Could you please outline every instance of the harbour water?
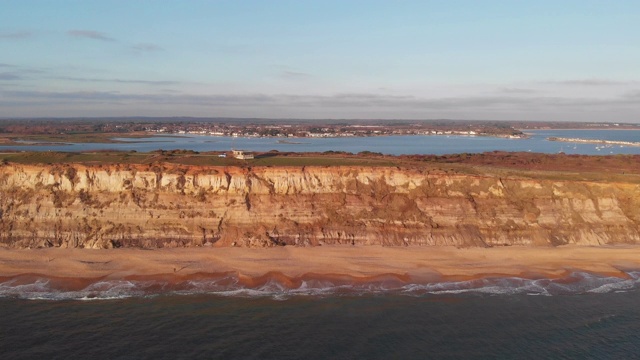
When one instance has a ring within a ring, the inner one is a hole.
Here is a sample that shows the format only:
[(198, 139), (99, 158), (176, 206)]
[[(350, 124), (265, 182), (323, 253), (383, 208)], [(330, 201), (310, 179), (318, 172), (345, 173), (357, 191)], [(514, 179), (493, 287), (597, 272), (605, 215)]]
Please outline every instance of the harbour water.
[(5, 146), (0, 146), (0, 151), (61, 151), (78, 152), (100, 150), (111, 150), (147, 152), (161, 149), (166, 150), (182, 149), (198, 151), (227, 151), (233, 148), (254, 151), (309, 152), (340, 151), (355, 153), (369, 151), (392, 155), (411, 154), (429, 154), (478, 153), (496, 151), (517, 151), (543, 153), (556, 153), (596, 155), (627, 154), (640, 154), (640, 147), (634, 146), (609, 145), (582, 143), (572, 143), (548, 141), (548, 137), (578, 138), (636, 142), (640, 142), (640, 130), (539, 130), (526, 132), (531, 136), (525, 139), (514, 139), (478, 136), (435, 135), (431, 136), (410, 135), (365, 137), (314, 138), (242, 138), (198, 135), (152, 136), (148, 138), (119, 138), (125, 143), (87, 143)]

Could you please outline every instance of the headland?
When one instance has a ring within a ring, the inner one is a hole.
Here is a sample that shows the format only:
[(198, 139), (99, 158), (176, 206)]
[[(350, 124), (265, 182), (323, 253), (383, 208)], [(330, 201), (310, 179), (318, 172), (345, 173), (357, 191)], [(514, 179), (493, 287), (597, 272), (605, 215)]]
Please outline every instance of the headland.
[(60, 153), (4, 153), (0, 167), (0, 258), (0, 275), (43, 274), (62, 277), (121, 278), (165, 274), (170, 278), (232, 272), (250, 279), (275, 276), (294, 282), (303, 277), (347, 276), (352, 280), (388, 275), (400, 281), (498, 276), (561, 277), (573, 269), (623, 277), (625, 269), (638, 268), (640, 255), (640, 156), (582, 156), (521, 153), (499, 153), (393, 157), (373, 154), (256, 154), (256, 159), (242, 160), (176, 151), (145, 154), (117, 153), (70, 154)]

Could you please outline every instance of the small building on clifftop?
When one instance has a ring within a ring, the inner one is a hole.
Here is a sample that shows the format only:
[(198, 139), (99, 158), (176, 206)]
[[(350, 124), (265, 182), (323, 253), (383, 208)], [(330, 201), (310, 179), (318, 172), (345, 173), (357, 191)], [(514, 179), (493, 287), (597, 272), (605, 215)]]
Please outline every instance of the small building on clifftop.
[(243, 150), (232, 150), (233, 157), (237, 159), (247, 160), (250, 159), (254, 159), (254, 155), (252, 152), (248, 152)]

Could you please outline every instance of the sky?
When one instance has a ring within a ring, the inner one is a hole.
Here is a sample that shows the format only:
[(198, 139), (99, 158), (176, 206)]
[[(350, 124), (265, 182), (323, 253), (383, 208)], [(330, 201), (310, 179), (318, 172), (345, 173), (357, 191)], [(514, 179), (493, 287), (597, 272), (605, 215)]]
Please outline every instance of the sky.
[(0, 117), (60, 117), (161, 116), (368, 119), (443, 119), (640, 122), (640, 0), (469, 1), (457, 0), (428, 1), (326, 0), (200, 1), (0, 0)]

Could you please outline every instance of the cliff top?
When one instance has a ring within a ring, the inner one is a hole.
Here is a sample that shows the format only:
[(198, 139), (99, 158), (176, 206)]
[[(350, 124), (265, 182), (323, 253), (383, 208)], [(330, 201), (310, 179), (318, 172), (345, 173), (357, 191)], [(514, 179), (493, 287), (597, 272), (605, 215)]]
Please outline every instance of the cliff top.
[(603, 156), (531, 153), (527, 152), (494, 152), (471, 154), (467, 153), (446, 155), (410, 155), (394, 156), (368, 152), (355, 154), (343, 152), (305, 153), (277, 152), (256, 153), (255, 159), (245, 160), (236, 159), (230, 156), (222, 157), (220, 152), (212, 152), (200, 153), (188, 150), (159, 151), (149, 153), (105, 151), (80, 153), (72, 152), (16, 152), (0, 154), (0, 162), (6, 164), (10, 163), (38, 165), (51, 164), (79, 164), (87, 166), (100, 166), (119, 165), (132, 166), (141, 165), (146, 167), (161, 165), (167, 169), (178, 168), (236, 167), (240, 168), (259, 167), (294, 167), (317, 166), (327, 167), (336, 166), (361, 167), (394, 167), (406, 169), (442, 171), (446, 173), (507, 175), (531, 177), (560, 178), (566, 180), (615, 181), (619, 180), (636, 182), (640, 180), (640, 155), (615, 155)]

